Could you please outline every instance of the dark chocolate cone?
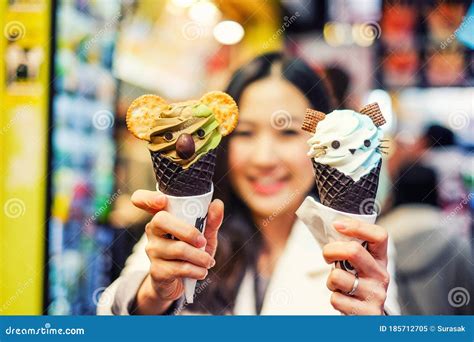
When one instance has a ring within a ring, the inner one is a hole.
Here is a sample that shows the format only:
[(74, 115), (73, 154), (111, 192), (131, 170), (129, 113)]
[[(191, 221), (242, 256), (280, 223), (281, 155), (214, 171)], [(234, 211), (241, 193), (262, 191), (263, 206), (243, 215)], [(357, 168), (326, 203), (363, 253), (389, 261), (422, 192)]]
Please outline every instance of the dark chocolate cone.
[(208, 152), (201, 157), (187, 169), (183, 169), (181, 165), (177, 164), (159, 152), (151, 152), (152, 161), (159, 190), (165, 194), (173, 196), (195, 196), (207, 193), (211, 190), (216, 158), (216, 149)]
[(318, 163), (313, 160), (313, 165), (315, 172), (315, 177), (316, 183), (319, 193), (320, 200), (322, 204), (336, 210), (349, 213), (365, 215), (372, 214), (372, 210), (376, 207), (374, 203), (377, 190), (381, 164), (380, 160), (378, 165), (372, 169), (370, 173), (362, 177), (356, 182), (351, 177), (347, 176), (335, 168), (322, 164)]

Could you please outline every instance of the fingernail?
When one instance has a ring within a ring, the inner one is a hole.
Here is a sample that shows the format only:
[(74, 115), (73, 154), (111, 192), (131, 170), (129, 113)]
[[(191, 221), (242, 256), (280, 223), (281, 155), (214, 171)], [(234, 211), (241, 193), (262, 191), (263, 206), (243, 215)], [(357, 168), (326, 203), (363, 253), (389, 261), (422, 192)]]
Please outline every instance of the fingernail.
[(158, 206), (161, 206), (164, 202), (164, 198), (166, 198), (162, 195), (158, 195), (160, 196), (157, 196), (155, 200), (155, 204)]
[(212, 259), (211, 262), (210, 267), (208, 268), (210, 268), (214, 267), (216, 263), (215, 259)]
[(334, 228), (340, 231), (345, 231), (347, 227), (345, 223), (346, 222), (340, 221), (334, 221), (333, 224)]
[(201, 247), (206, 246), (204, 245), (208, 242), (207, 241), (203, 235), (199, 235), (196, 240), (196, 243), (197, 247)]

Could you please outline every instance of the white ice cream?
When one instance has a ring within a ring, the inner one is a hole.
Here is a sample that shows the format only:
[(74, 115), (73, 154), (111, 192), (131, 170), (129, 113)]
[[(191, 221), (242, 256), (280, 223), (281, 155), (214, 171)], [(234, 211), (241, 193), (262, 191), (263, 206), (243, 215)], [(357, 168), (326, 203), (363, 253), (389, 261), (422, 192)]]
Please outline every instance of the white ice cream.
[(361, 114), (351, 110), (336, 110), (329, 114), (321, 121), (317, 124), (316, 131), (313, 137), (308, 140), (310, 147), (309, 156), (313, 158), (316, 162), (336, 168), (341, 172), (357, 181), (363, 176), (369, 173), (377, 165), (381, 158), (381, 154), (377, 148), (380, 144), (380, 139), (382, 139), (382, 133), (381, 129), (375, 126), (369, 116)]

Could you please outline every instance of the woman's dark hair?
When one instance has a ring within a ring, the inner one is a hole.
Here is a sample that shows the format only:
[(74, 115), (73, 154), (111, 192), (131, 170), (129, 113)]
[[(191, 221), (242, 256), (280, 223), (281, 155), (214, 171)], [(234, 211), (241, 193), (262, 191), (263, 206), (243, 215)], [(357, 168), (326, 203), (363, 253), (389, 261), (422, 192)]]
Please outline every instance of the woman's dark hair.
[(455, 137), (454, 133), (450, 129), (440, 125), (434, 124), (426, 128), (424, 135), (425, 141), (426, 139), (427, 148), (432, 148), (449, 147), (455, 145)]
[(438, 207), (438, 193), (437, 189), (438, 183), (436, 172), (431, 168), (423, 166), (418, 163), (408, 164), (401, 168), (396, 178), (397, 182), (394, 192), (394, 207), (402, 205), (413, 204), (423, 204)]
[[(255, 267), (261, 244), (261, 236), (258, 228), (252, 220), (250, 210), (235, 192), (228, 177), (228, 148), (229, 138), (224, 138), (219, 147), (214, 181), (216, 198), (220, 198), (225, 204), (225, 218), (219, 233), (219, 245), (216, 256), (216, 266), (210, 270), (208, 279), (203, 281), (197, 286), (203, 289), (197, 299), (196, 309), (208, 311), (213, 314), (223, 314), (227, 311), (232, 311), (240, 284), (248, 268)], [(239, 104), (242, 94), (247, 87), (254, 82), (275, 74), (276, 72), (300, 90), (309, 101), (313, 108), (326, 113), (330, 112), (332, 107), (328, 89), (321, 77), (317, 75), (309, 65), (299, 58), (289, 58), (280, 53), (267, 53), (256, 58), (235, 72), (226, 90)]]
[(349, 89), (351, 86), (351, 78), (349, 74), (343, 69), (337, 66), (332, 66), (326, 68), (324, 73), (330, 84), (332, 89), (336, 107), (340, 109), (348, 108), (348, 99)]

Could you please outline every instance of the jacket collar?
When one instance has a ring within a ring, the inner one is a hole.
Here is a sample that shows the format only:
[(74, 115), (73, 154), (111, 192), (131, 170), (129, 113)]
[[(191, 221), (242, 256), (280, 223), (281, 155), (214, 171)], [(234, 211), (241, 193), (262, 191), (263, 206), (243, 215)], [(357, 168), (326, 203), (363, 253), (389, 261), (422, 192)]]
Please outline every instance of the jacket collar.
[[(326, 263), (322, 255), (322, 251), (317, 242), (303, 222), (297, 219), (294, 224), (286, 245), (275, 267), (266, 291), (262, 309), (262, 314), (268, 313), (272, 314), (277, 313), (285, 314), (285, 309), (292, 306), (295, 307), (299, 305), (298, 302), (305, 300), (307, 288), (312, 286), (313, 281), (321, 282), (321, 277), (330, 272), (331, 266)], [(234, 309), (236, 314), (246, 314), (251, 315), (256, 314), (255, 309), (255, 299), (254, 276), (252, 271), (248, 270), (241, 284)]]

